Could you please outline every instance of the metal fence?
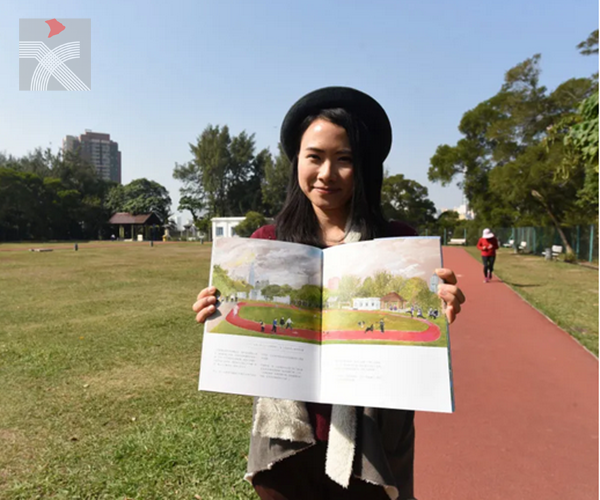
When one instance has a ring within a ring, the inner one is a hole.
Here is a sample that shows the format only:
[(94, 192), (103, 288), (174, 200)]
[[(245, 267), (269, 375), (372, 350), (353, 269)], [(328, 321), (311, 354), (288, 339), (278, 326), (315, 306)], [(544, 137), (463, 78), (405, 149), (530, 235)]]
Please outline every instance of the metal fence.
[[(516, 248), (525, 253), (543, 255), (546, 250), (556, 245), (563, 247), (563, 253), (565, 252), (564, 243), (555, 227), (527, 227), (497, 228), (489, 227), (497, 238), (501, 246)], [(599, 252), (598, 237), (598, 225), (593, 225), (561, 227), (578, 260), (597, 261)], [(463, 244), (475, 246), (484, 230), (471, 224), (463, 226), (457, 226), (451, 229), (440, 230), (436, 232), (422, 231), (421, 235), (436, 235), (441, 237), (443, 244)]]

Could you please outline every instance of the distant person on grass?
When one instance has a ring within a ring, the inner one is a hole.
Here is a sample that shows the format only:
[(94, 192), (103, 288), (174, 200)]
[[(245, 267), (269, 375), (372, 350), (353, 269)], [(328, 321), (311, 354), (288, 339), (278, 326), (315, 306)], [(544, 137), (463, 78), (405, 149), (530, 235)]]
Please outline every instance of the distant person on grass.
[[(417, 236), (416, 230), (401, 222), (388, 222), (383, 216), (381, 202), (383, 163), (391, 147), (391, 125), (383, 108), (371, 97), (354, 89), (343, 87), (328, 87), (310, 93), (294, 104), (285, 117), (281, 131), (281, 144), (292, 165), (285, 205), (276, 218), (276, 224), (259, 228), (251, 237), (308, 244), (322, 248), (379, 237)], [(407, 500), (413, 498), (414, 438), (414, 411), (322, 404), (267, 398), (255, 398), (247, 477), (262, 500), (336, 499), (341, 500)], [(439, 296), (447, 303), (446, 314), (450, 323), (454, 321), (465, 299), (451, 269), (437, 269), (436, 274), (445, 281), (439, 288)], [(201, 291), (193, 308), (201, 324), (214, 313), (214, 286)]]
[(484, 283), (489, 283), (492, 279), (493, 269), (496, 257), (496, 251), (499, 247), (498, 241), (493, 233), (487, 227), (483, 232), (482, 236), (477, 243), (477, 247), (481, 252), (483, 264), (484, 278)]

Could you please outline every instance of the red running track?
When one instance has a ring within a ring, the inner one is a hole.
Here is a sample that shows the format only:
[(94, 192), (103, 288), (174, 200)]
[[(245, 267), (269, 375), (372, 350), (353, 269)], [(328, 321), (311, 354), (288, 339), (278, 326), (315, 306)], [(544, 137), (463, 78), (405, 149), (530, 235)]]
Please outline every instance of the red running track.
[[(363, 330), (351, 331), (329, 331), (325, 332), (325, 340), (375, 340), (398, 341), (425, 342), (437, 340), (441, 333), (439, 328), (435, 324), (423, 319), (415, 319), (428, 325), (427, 330), (421, 332), (405, 331), (386, 331), (382, 333), (378, 330), (371, 332), (364, 332)], [(259, 332), (261, 331), (259, 323), (246, 319), (240, 317), (239, 314), (235, 314), (235, 306), (225, 318), (232, 325), (249, 330)], [(276, 334), (277, 336), (281, 334), (311, 340), (319, 340), (319, 333), (312, 330), (294, 328), (290, 331), (279, 325)], [(272, 325), (265, 322), (265, 333), (272, 333)], [(267, 307), (272, 308), (272, 304), (252, 304), (252, 307)], [(241, 302), (236, 305), (239, 307), (238, 311), (248, 303)], [(279, 308), (298, 309), (292, 306), (280, 305)]]
[(481, 264), (460, 248), (444, 248), (444, 266), (454, 270), (468, 299), (459, 318), (450, 330), (456, 409), (455, 414), (416, 413), (416, 436), (415, 495), (420, 500), (531, 500), (597, 500), (599, 495), (598, 482), (598, 360), (575, 342), (570, 336), (525, 302), (506, 285), (496, 280), (484, 285)]

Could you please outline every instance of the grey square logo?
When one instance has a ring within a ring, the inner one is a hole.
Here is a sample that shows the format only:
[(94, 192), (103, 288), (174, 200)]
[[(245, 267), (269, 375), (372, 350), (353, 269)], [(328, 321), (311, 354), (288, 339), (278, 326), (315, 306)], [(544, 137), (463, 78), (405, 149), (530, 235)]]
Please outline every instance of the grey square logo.
[(91, 19), (60, 19), (19, 19), (19, 90), (25, 90), (44, 91), (48, 90), (75, 91), (91, 91)]

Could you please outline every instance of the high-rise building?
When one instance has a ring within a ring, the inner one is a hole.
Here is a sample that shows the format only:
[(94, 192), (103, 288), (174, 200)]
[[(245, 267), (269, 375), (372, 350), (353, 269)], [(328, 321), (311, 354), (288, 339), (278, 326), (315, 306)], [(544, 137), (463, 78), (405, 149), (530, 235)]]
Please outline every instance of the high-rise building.
[(105, 180), (109, 180), (121, 183), (121, 153), (118, 148), (118, 143), (111, 140), (109, 134), (97, 133), (86, 129), (85, 133), (77, 137), (68, 135), (63, 140), (63, 151), (68, 151), (79, 152), (80, 156), (92, 163), (96, 169), (98, 176)]

